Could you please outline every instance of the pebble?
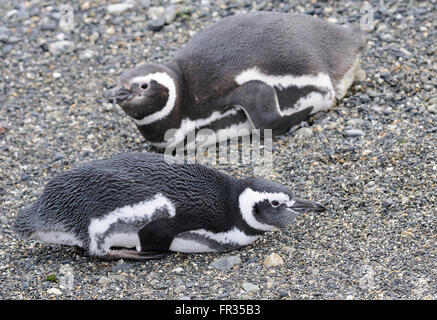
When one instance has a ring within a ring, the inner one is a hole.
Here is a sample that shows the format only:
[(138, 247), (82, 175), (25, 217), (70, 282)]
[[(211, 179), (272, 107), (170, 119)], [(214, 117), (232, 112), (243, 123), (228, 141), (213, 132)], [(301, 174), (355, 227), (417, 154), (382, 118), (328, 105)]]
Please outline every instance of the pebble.
[(112, 4), (107, 6), (106, 10), (111, 14), (116, 15), (120, 14), (134, 7), (134, 5), (129, 3), (115, 3), (117, 4)]
[(244, 282), (242, 285), (243, 289), (248, 293), (252, 293), (260, 290), (260, 288), (256, 285), (252, 283), (248, 282)]
[(308, 137), (312, 136), (313, 132), (312, 128), (304, 127), (299, 129), (295, 132), (296, 137), (297, 136)]
[(131, 269), (133, 268), (132, 264), (123, 262), (118, 264), (112, 268), (112, 272), (114, 272), (114, 273), (119, 271), (123, 272), (127, 272)]
[(82, 51), (79, 54), (79, 58), (84, 60), (91, 59), (94, 55), (95, 57), (95, 52), (91, 50), (87, 49)]
[(1, 26), (0, 27), (0, 42), (2, 42), (7, 43), (9, 38), (9, 31), (7, 27)]
[(289, 292), (286, 290), (279, 290), (279, 297), (282, 298), (287, 297), (289, 296)]
[(163, 14), (164, 19), (166, 24), (171, 24), (175, 19), (177, 15), (178, 11), (176, 7), (172, 5), (166, 8), (164, 13)]
[(64, 155), (61, 153), (55, 153), (53, 160), (56, 161), (60, 160), (64, 158)]
[(60, 40), (62, 41), (57, 41), (49, 44), (48, 47), (49, 52), (56, 56), (59, 55), (66, 53), (72, 52), (73, 51), (75, 47), (74, 42), (66, 40)]
[(180, 267), (178, 267), (173, 269), (170, 271), (178, 274), (183, 273), (184, 269)]
[(160, 17), (162, 17), (165, 11), (166, 10), (162, 7), (152, 7), (147, 10), (147, 17), (148, 15), (149, 19), (154, 20)]
[(220, 270), (230, 270), (232, 267), (241, 263), (241, 259), (240, 256), (236, 255), (234, 256), (227, 256), (221, 257), (209, 265), (211, 267)]
[(104, 276), (103, 276), (99, 278), (98, 283), (98, 284), (106, 286), (107, 285), (113, 282), (114, 282), (114, 280)]
[(147, 27), (148, 30), (156, 32), (161, 30), (164, 27), (165, 23), (165, 19), (162, 17), (158, 17), (160, 18), (157, 18), (148, 22)]
[(405, 230), (401, 232), (402, 237), (403, 236), (407, 236), (409, 237), (413, 235), (413, 232), (410, 230)]
[(56, 288), (51, 288), (47, 290), (47, 293), (51, 295), (62, 295), (62, 291), (60, 289)]
[(344, 131), (344, 135), (347, 137), (357, 137), (365, 135), (363, 134), (365, 133), (361, 130), (357, 129), (349, 129)]
[(382, 205), (387, 208), (390, 207), (396, 203), (393, 200), (389, 199), (383, 199), (382, 201)]
[(110, 26), (110, 27), (106, 29), (106, 34), (110, 35), (114, 35), (116, 33), (115, 28), (114, 26)]
[(41, 30), (46, 31), (54, 31), (57, 29), (58, 25), (58, 23), (54, 20), (47, 17), (45, 17), (42, 21)]
[(437, 113), (437, 105), (435, 104), (431, 105), (430, 104), (427, 108), (428, 112), (435, 114)]
[(385, 109), (383, 113), (385, 114), (383, 115), (389, 115), (393, 114), (393, 109), (390, 107), (389, 107)]
[(285, 264), (282, 258), (282, 257), (275, 253), (273, 253), (271, 254), (265, 258), (264, 263), (263, 263), (266, 268), (276, 267), (277, 266)]

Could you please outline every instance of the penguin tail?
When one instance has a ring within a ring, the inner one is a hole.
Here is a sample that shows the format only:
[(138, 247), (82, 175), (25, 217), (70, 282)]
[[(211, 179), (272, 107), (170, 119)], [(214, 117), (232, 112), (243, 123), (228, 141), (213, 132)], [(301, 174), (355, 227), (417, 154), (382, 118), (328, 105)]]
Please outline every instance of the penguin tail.
[(29, 238), (36, 232), (40, 229), (40, 225), (41, 221), (40, 221), (38, 212), (38, 208), (36, 203), (31, 205), (20, 210), (16, 219), (12, 227), (13, 231), (17, 233), (20, 237), (25, 239)]

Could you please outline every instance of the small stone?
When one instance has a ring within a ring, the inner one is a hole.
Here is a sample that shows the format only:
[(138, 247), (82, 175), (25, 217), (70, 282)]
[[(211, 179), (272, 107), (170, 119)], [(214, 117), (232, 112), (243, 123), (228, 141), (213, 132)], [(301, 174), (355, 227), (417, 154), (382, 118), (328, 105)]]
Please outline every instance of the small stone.
[(60, 289), (56, 288), (51, 288), (47, 290), (47, 293), (51, 295), (61, 295), (62, 293), (62, 291)]
[(437, 105), (435, 104), (431, 104), (433, 105), (429, 105), (427, 108), (428, 112), (433, 113), (433, 114), (437, 113)]
[(4, 27), (5, 26), (0, 26), (0, 42), (2, 42), (7, 43), (9, 38), (9, 32), (8, 28)]
[(372, 110), (378, 113), (382, 113), (384, 110), (385, 109), (381, 106), (377, 105), (373, 105), (371, 108)]
[(382, 201), (382, 205), (387, 208), (388, 207), (392, 206), (392, 205), (396, 203), (393, 200), (389, 199), (385, 199), (383, 200)]
[(114, 282), (114, 280), (104, 276), (103, 276), (99, 278), (98, 283), (98, 284), (106, 286), (107, 285), (113, 282)]
[(289, 292), (286, 290), (279, 290), (279, 297), (282, 298), (287, 297), (289, 296)]
[(81, 10), (88, 10), (90, 7), (90, 3), (91, 2), (88, 1), (84, 2), (81, 6)]
[(57, 22), (52, 19), (46, 17), (42, 20), (41, 24), (41, 30), (46, 31), (55, 31), (57, 28)]
[(167, 288), (168, 287), (164, 284), (159, 282), (157, 279), (154, 279), (149, 282), (149, 283), (154, 289), (158, 289), (158, 290)]
[(62, 74), (58, 72), (55, 72), (52, 74), (54, 78), (59, 78), (63, 75)]
[(385, 114), (383, 115), (389, 115), (393, 114), (393, 109), (390, 107), (389, 107), (385, 109), (383, 113)]
[(122, 275), (118, 274), (112, 274), (114, 275), (109, 275), (108, 278), (115, 281), (121, 281), (125, 280), (126, 277)]
[(8, 19), (12, 17), (17, 15), (18, 11), (19, 10), (14, 9), (12, 10), (8, 10), (10, 11), (6, 12), (5, 19)]
[(248, 293), (250, 293), (255, 292), (260, 290), (260, 289), (257, 285), (247, 282), (246, 282), (242, 284), (243, 289)]
[(56, 56), (61, 54), (70, 52), (74, 50), (75, 46), (73, 42), (71, 41), (65, 40), (61, 40), (63, 41), (57, 41), (49, 44), (48, 47), (49, 52)]
[(414, 233), (410, 230), (404, 230), (406, 231), (402, 231), (401, 234), (403, 236), (412, 236), (413, 234)]
[(133, 266), (129, 263), (121, 263), (119, 264), (118, 264), (112, 268), (112, 272), (119, 272), (117, 271), (125, 272), (129, 271), (132, 267)]
[(282, 258), (282, 257), (275, 253), (272, 253), (272, 254), (265, 258), (263, 265), (267, 268), (273, 267), (285, 264)]
[(175, 19), (177, 15), (178, 11), (176, 7), (171, 5), (172, 6), (170, 6), (166, 8), (164, 13), (163, 16), (167, 24), (171, 24)]
[(352, 126), (361, 125), (364, 123), (364, 120), (360, 119), (350, 119), (346, 121), (346, 125), (348, 126)]
[(154, 20), (164, 15), (165, 9), (162, 7), (152, 7), (147, 10), (147, 15), (149, 19)]
[(157, 18), (148, 22), (147, 24), (147, 28), (148, 30), (156, 32), (161, 30), (164, 26), (165, 25), (165, 21), (163, 17), (158, 17), (160, 18)]
[(325, 128), (329, 130), (335, 129), (338, 125), (337, 122), (328, 122), (330, 123), (326, 124)]
[(171, 270), (171, 272), (178, 273), (178, 274), (183, 272), (184, 271), (183, 268), (179, 267), (176, 267), (178, 268), (173, 268), (175, 269)]
[(115, 30), (114, 26), (110, 26), (110, 27), (106, 29), (106, 34), (110, 35), (114, 35), (116, 31)]
[(296, 136), (308, 137), (312, 136), (313, 132), (314, 131), (310, 128), (305, 127), (298, 129), (295, 134), (297, 135)]
[(95, 42), (100, 36), (98, 32), (94, 32), (90, 35), (89, 40), (91, 43), (95, 43)]
[(241, 263), (241, 259), (240, 256), (224, 256), (211, 263), (209, 267), (215, 268), (219, 270), (230, 270), (233, 266)]
[(114, 104), (112, 103), (104, 102), (103, 105), (103, 110), (106, 112), (110, 112), (114, 110)]
[(370, 97), (366, 94), (362, 94), (361, 96), (360, 94), (360, 101), (363, 103), (367, 103), (371, 101)]
[(79, 58), (83, 60), (86, 60), (92, 58), (95, 54), (95, 52), (91, 50), (87, 49), (82, 51), (81, 51), (79, 55)]
[(363, 136), (364, 134), (365, 133), (361, 130), (357, 129), (349, 129), (344, 131), (344, 135), (347, 137), (354, 137)]
[(54, 161), (56, 161), (60, 160), (64, 158), (64, 155), (61, 153), (56, 153), (54, 156)]
[(392, 35), (388, 33), (386, 33), (378, 35), (379, 39), (382, 41), (387, 42), (391, 42), (395, 41), (395, 39)]
[(108, 12), (108, 13), (116, 15), (125, 12), (125, 11), (134, 7), (134, 5), (129, 3), (115, 3), (117, 4), (112, 4), (107, 6), (106, 8)]

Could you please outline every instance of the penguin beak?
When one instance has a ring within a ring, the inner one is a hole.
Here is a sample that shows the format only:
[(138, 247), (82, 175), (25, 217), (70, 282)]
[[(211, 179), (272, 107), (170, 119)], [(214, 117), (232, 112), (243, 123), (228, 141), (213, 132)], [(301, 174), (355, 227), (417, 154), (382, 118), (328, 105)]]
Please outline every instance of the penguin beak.
[(326, 211), (326, 209), (321, 203), (299, 199), (293, 199), (287, 203), (287, 207), (292, 210), (299, 213), (312, 212), (316, 212), (318, 213)]
[(123, 87), (116, 87), (106, 91), (104, 95), (105, 98), (108, 102), (113, 103), (119, 104), (131, 98), (133, 95), (131, 91)]

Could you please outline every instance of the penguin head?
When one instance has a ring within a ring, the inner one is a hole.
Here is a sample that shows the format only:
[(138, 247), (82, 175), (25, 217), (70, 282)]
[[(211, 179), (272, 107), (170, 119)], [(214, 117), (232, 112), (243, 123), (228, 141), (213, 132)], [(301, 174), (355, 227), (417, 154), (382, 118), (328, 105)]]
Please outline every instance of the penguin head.
[(176, 100), (176, 81), (174, 72), (164, 65), (152, 64), (149, 63), (140, 65), (132, 69), (126, 71), (119, 77), (117, 86), (109, 90), (105, 93), (105, 98), (111, 103), (116, 103), (139, 125), (145, 125), (159, 120), (169, 114), (175, 106)]
[(281, 228), (285, 227), (293, 222), (295, 217), (301, 213), (310, 212), (322, 212), (326, 210), (321, 203), (295, 198), (290, 191), (290, 190), (278, 183), (272, 181), (256, 178), (250, 178), (247, 186), (239, 196), (239, 204), (240, 212), (244, 220), (252, 227), (257, 230), (266, 231), (276, 228)]

